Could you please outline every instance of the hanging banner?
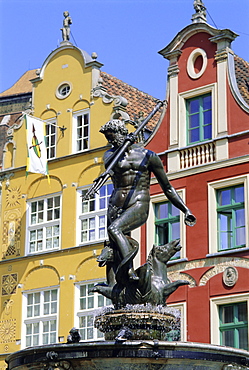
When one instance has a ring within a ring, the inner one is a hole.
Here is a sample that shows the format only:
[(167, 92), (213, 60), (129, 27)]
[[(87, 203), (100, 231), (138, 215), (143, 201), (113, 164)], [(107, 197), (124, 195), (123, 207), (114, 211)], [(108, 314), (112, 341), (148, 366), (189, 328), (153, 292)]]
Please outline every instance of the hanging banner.
[(25, 114), (24, 118), (26, 122), (27, 146), (28, 151), (27, 166), (27, 172), (38, 173), (48, 175), (47, 156), (46, 142), (45, 133), (45, 122), (39, 119), (29, 115)]

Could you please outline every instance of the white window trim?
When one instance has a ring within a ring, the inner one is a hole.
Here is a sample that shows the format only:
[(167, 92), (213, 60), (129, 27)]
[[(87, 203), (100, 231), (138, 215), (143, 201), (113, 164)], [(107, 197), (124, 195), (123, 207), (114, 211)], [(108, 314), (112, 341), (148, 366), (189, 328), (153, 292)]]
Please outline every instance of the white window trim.
[(49, 124), (53, 126), (56, 126), (55, 129), (55, 156), (51, 158), (47, 158), (48, 160), (48, 161), (52, 159), (56, 158), (57, 153), (57, 118), (55, 117), (50, 118), (52, 119), (48, 119), (45, 121), (47, 125), (48, 124)]
[(180, 341), (187, 341), (187, 303), (185, 302), (181, 302), (183, 303), (177, 303), (167, 304), (167, 307), (177, 309), (181, 311), (181, 337)]
[[(149, 253), (151, 249), (155, 243), (155, 221), (154, 204), (169, 201), (165, 195), (163, 194), (159, 194), (161, 195), (155, 195), (151, 196), (151, 199), (148, 219), (146, 225), (146, 232), (147, 248), (146, 252), (148, 257)], [(180, 244), (182, 248), (180, 252), (180, 259), (185, 258), (186, 258), (186, 228), (184, 222), (184, 215), (180, 210)], [(176, 191), (185, 203), (185, 189), (180, 189)], [(175, 260), (179, 262), (179, 259)]]
[[(245, 199), (245, 214), (246, 236), (246, 248), (249, 248), (249, 226), (248, 228), (249, 220), (249, 207), (248, 203), (249, 199), (249, 192), (248, 185), (249, 175), (244, 175), (240, 176), (217, 181), (209, 183), (208, 186), (208, 218), (209, 240), (209, 254), (219, 254), (224, 252), (218, 250), (218, 241), (217, 235), (218, 231), (217, 218), (217, 212), (216, 191), (223, 188), (234, 186), (239, 184), (244, 185)], [(240, 249), (232, 249), (225, 252), (234, 252)]]
[[(34, 255), (44, 253), (48, 253), (61, 249), (61, 238), (62, 232), (61, 228), (62, 208), (62, 194), (63, 193), (59, 192), (57, 193), (47, 194), (41, 197), (27, 199), (26, 204), (26, 234), (25, 241), (26, 239), (25, 248), (25, 255)], [(56, 197), (56, 196), (60, 196), (60, 217), (58, 220), (54, 220), (42, 223), (40, 225), (48, 224), (52, 226), (58, 224), (59, 226), (60, 231), (59, 240), (59, 246), (58, 248), (48, 249), (49, 250), (44, 249), (40, 251), (33, 252), (29, 252), (29, 246), (30, 230), (39, 228), (39, 224), (33, 226), (30, 223), (31, 204), (32, 202), (46, 199)]]
[[(202, 49), (200, 48), (196, 48), (198, 49), (194, 49), (189, 56), (187, 63), (187, 72), (189, 76), (193, 79), (197, 79), (201, 77), (204, 73), (206, 69), (207, 65), (207, 56), (206, 52)], [(196, 60), (200, 55), (202, 58), (202, 66), (201, 70), (197, 73), (196, 74), (194, 65)]]
[[(60, 83), (55, 92), (56, 97), (61, 100), (65, 99), (71, 94), (72, 90), (72, 83), (68, 81), (62, 81), (64, 82)], [(69, 91), (64, 95), (62, 95), (60, 91), (64, 84), (65, 85), (69, 86)]]
[(211, 93), (212, 109), (212, 140), (217, 136), (217, 97), (216, 99), (217, 93), (217, 83), (212, 84), (201, 87), (181, 93), (179, 93), (178, 118), (179, 116), (178, 123), (179, 127), (178, 132), (179, 137), (178, 139), (179, 147), (182, 148), (187, 146), (187, 123), (186, 104), (186, 100), (206, 94)]
[[(21, 340), (21, 349), (23, 349), (27, 348), (26, 345), (26, 324), (31, 323), (39, 322), (48, 321), (47, 318), (50, 320), (56, 319), (56, 343), (58, 343), (59, 323), (59, 315), (60, 309), (59, 305), (60, 301), (60, 290), (58, 285), (54, 286), (53, 286), (36, 289), (26, 290), (25, 289), (22, 293), (22, 317)], [(27, 318), (27, 295), (30, 294), (54, 290), (56, 289), (57, 291), (57, 313), (52, 315), (42, 316), (42, 318), (46, 318), (44, 320), (40, 319), (41, 315), (36, 318)], [(41, 332), (39, 332), (39, 336), (41, 336)], [(44, 344), (39, 344), (40, 347)]]
[[(91, 309), (86, 309), (83, 311), (80, 310), (80, 286), (84, 285), (93, 284), (97, 284), (95, 283), (106, 281), (106, 277), (102, 279), (86, 280), (75, 283), (75, 305), (74, 303), (75, 310), (74, 319), (75, 317), (74, 326), (78, 328), (79, 328), (79, 318), (88, 314), (93, 314), (95, 317), (98, 312), (98, 310), (101, 310), (101, 307), (95, 307)], [(94, 327), (94, 339), (85, 340), (81, 339), (83, 343), (84, 342), (88, 342), (92, 340), (99, 341), (104, 341), (104, 337), (102, 338), (97, 338), (97, 328)], [(97, 299), (97, 295), (98, 294), (94, 293), (95, 299)]]
[[(72, 114), (72, 153), (81, 153), (89, 150), (90, 148), (90, 126), (91, 128), (90, 121), (90, 109), (86, 108), (88, 109), (78, 110), (80, 111), (74, 111)], [(80, 151), (77, 151), (77, 146), (76, 142), (77, 138), (77, 117), (84, 114), (88, 114), (89, 123), (88, 126), (88, 148)]]
[[(218, 297), (210, 299), (210, 314), (211, 344), (221, 345), (220, 344), (220, 336), (219, 325), (220, 327), (219, 318), (219, 306), (222, 305), (231, 304), (241, 302), (247, 302), (248, 316), (248, 324), (249, 322), (249, 296), (248, 292), (243, 294), (232, 295), (226, 296)], [(248, 334), (249, 336), (249, 331)]]
[[(96, 239), (92, 241), (81, 242), (81, 226), (82, 216), (81, 218), (82, 213), (81, 211), (82, 201), (81, 194), (82, 190), (88, 190), (90, 186), (82, 186), (84, 187), (77, 188), (77, 216), (76, 231), (77, 229), (76, 236), (76, 241), (77, 245), (85, 245), (102, 243), (109, 238), (108, 237), (107, 234), (104, 238), (98, 239)], [(87, 219), (93, 217), (105, 215), (107, 216), (107, 211), (108, 205), (107, 203), (107, 207), (105, 210), (101, 210), (84, 213), (85, 219)], [(103, 185), (107, 185), (111, 183), (108, 182)]]

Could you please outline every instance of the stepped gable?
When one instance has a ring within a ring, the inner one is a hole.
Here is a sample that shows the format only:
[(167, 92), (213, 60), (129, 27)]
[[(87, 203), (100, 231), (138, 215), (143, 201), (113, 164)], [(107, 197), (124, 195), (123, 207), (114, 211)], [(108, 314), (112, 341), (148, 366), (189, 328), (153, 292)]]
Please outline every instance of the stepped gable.
[(29, 70), (25, 72), (13, 86), (1, 93), (0, 94), (0, 98), (3, 97), (11, 96), (16, 95), (30, 93), (32, 92), (32, 82), (31, 84), (30, 80), (38, 76), (36, 74), (36, 69), (32, 69), (34, 70)]
[(243, 98), (246, 102), (248, 105), (249, 103), (249, 63), (244, 60), (241, 58), (235, 55), (234, 57), (235, 69), (236, 79), (239, 90)]
[[(107, 90), (108, 94), (116, 96), (120, 95), (121, 96), (127, 99), (128, 103), (126, 111), (129, 115), (131, 120), (136, 120), (139, 116), (139, 112), (144, 112), (144, 118), (152, 111), (156, 104), (157, 100), (153, 97), (151, 95), (147, 94), (109, 74), (101, 71), (100, 75), (103, 80), (103, 85)], [(160, 117), (160, 113), (158, 111), (149, 122), (146, 127), (151, 130), (154, 128)]]

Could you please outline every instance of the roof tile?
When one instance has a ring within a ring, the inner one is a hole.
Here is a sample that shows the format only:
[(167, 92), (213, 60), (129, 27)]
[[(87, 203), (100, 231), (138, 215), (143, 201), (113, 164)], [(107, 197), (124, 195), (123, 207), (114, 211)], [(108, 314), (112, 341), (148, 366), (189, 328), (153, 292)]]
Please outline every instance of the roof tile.
[(244, 60), (241, 58), (235, 55), (234, 57), (235, 67), (235, 72), (237, 84), (240, 92), (243, 98), (246, 102), (248, 105), (249, 103), (249, 63)]

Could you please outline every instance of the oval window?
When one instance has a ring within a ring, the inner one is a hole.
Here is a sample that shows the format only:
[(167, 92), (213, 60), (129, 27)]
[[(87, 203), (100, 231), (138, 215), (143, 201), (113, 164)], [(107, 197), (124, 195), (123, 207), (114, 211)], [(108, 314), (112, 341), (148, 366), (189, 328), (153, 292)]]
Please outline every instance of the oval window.
[(64, 82), (58, 86), (56, 93), (57, 98), (62, 99), (63, 99), (69, 96), (71, 92), (71, 84), (68, 82)]
[(197, 79), (202, 76), (206, 69), (207, 65), (207, 57), (206, 52), (202, 49), (198, 48), (198, 49), (193, 50), (189, 56), (187, 63), (187, 71), (189, 76), (194, 79)]

